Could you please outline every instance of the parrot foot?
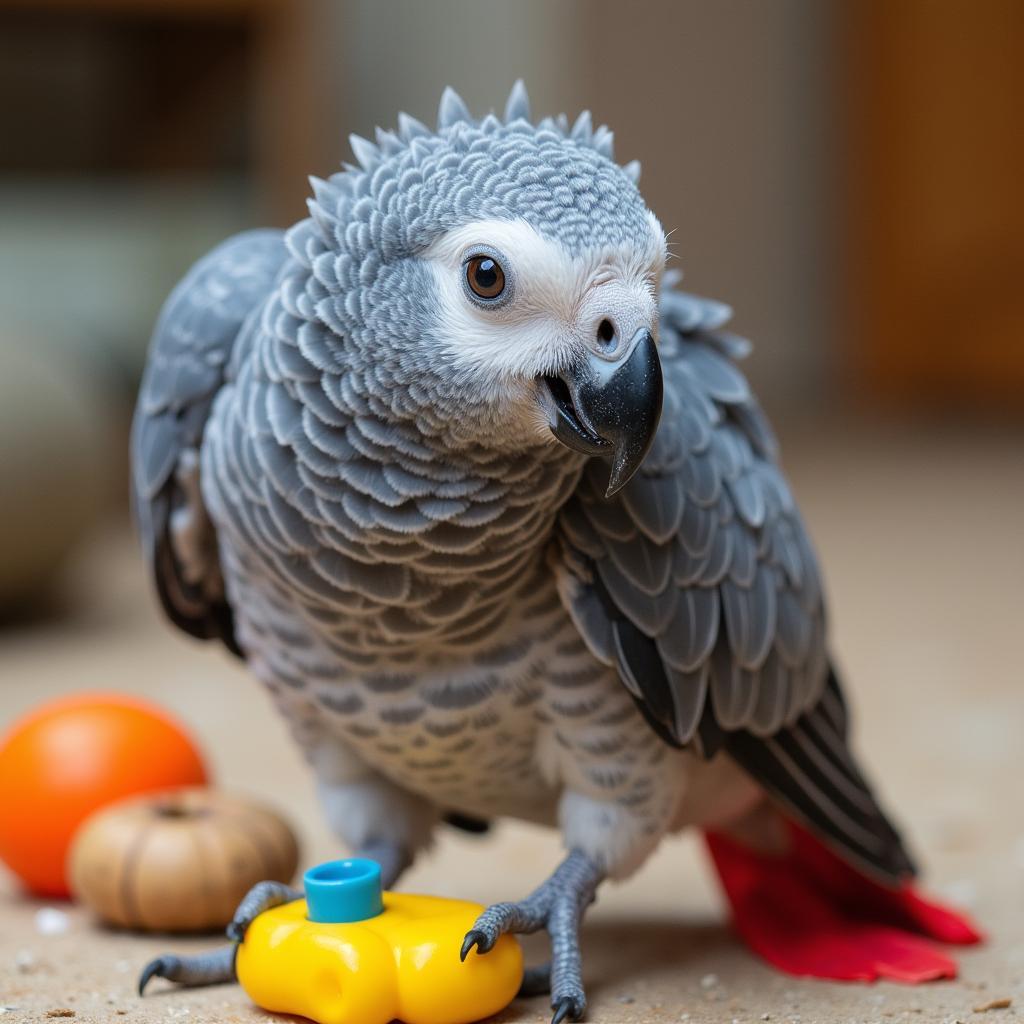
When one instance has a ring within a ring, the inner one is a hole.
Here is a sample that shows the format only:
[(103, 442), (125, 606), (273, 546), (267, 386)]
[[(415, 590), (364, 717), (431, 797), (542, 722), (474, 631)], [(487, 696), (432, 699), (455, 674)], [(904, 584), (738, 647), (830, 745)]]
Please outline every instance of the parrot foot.
[(182, 957), (172, 954), (165, 954), (149, 962), (141, 972), (138, 987), (140, 997), (151, 978), (162, 977), (185, 987), (195, 987), (236, 981), (235, 955), (248, 927), (257, 916), (264, 911), (302, 897), (301, 892), (279, 882), (263, 881), (252, 887), (240, 903), (226, 931), (234, 944), (213, 952), (191, 957)]
[(302, 898), (303, 892), (281, 883), (273, 881), (261, 881), (251, 888), (239, 904), (232, 920), (228, 925), (226, 930), (228, 938), (235, 942), (243, 941), (246, 931), (255, 918), (265, 911)]
[(139, 976), (138, 991), (140, 998), (149, 982), (154, 977), (163, 978), (186, 987), (193, 987), (232, 982), (236, 980), (235, 967), (236, 946), (230, 946), (210, 952), (190, 957), (181, 957), (169, 954), (161, 956), (149, 962)]
[[(552, 1024), (560, 1024), (565, 1020), (580, 1021), (586, 1009), (586, 999), (581, 976), (581, 957), (579, 947), (579, 926), (587, 906), (594, 900), (597, 886), (604, 876), (603, 870), (581, 851), (574, 849), (546, 882), (521, 902), (494, 904), (482, 913), (464, 939), (460, 954), (463, 961), (475, 947), (480, 955), (489, 952), (503, 933), (527, 934), (546, 928), (551, 939), (552, 955), (550, 966), (530, 970), (524, 978), (523, 987), (538, 991), (551, 990)], [(549, 985), (544, 986), (546, 972)]]
[[(171, 954), (164, 955), (149, 962), (140, 974), (139, 987), (140, 996), (152, 977), (161, 977), (187, 987), (194, 987), (236, 981), (235, 956), (238, 944), (243, 941), (248, 927), (262, 912), (303, 898), (303, 892), (277, 881), (263, 881), (252, 887), (239, 904), (232, 920), (227, 927), (227, 936), (236, 944), (214, 952), (192, 957), (181, 957)], [(411, 862), (411, 856), (405, 848), (392, 843), (373, 843), (357, 854), (380, 863), (383, 887), (388, 889)]]
[[(279, 882), (263, 881), (252, 887), (240, 903), (227, 929), (227, 937), (235, 942), (242, 942), (250, 924), (264, 911), (303, 898), (304, 892)], [(381, 842), (369, 844), (357, 853), (358, 857), (372, 860), (378, 863), (381, 869), (381, 882), (384, 889), (390, 888), (411, 862), (411, 857), (406, 849), (395, 844)]]

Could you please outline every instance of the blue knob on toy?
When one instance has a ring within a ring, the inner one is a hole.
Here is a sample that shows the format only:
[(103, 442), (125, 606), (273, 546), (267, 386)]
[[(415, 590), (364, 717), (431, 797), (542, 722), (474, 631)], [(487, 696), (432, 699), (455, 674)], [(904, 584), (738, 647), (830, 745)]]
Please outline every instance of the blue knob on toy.
[(381, 873), (379, 865), (371, 860), (358, 858), (325, 862), (308, 870), (304, 873), (304, 886), (307, 904), (307, 918), (316, 923), (351, 923), (377, 916), (383, 912)]

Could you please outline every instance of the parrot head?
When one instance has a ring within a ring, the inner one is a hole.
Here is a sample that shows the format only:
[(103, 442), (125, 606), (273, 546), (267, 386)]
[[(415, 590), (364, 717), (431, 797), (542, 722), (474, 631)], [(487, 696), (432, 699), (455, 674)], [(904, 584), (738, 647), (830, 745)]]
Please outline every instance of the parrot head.
[(442, 98), (436, 131), (403, 114), (396, 133), (378, 130), (376, 145), (354, 135), (350, 140), (358, 163), (324, 181), (314, 179), (309, 219), (291, 229), (290, 250), (311, 271), (306, 291), (318, 319), (333, 332), (332, 356), (371, 405), (452, 447), (505, 451), (571, 451), (610, 459), (609, 494), (625, 484), (640, 465), (653, 440), (661, 413), (662, 381), (658, 350), (658, 290), (666, 254), (665, 235), (637, 189), (639, 165), (618, 166), (613, 160), (611, 131), (593, 127), (586, 111), (570, 126), (565, 116), (531, 122), (526, 90), (517, 82), (501, 118), (491, 114), (477, 121), (450, 88)]

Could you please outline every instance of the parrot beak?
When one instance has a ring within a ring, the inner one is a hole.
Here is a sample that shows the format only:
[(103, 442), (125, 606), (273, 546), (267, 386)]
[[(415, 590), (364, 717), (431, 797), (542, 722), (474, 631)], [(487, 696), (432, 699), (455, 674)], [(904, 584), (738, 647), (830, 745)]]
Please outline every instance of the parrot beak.
[(586, 454), (610, 457), (612, 462), (606, 497), (610, 497), (628, 482), (642, 463), (654, 439), (662, 411), (663, 383), (660, 360), (651, 331), (643, 327), (619, 353), (589, 352), (561, 376), (546, 376), (542, 379), (552, 401), (547, 402), (551, 430), (555, 437), (568, 447)]

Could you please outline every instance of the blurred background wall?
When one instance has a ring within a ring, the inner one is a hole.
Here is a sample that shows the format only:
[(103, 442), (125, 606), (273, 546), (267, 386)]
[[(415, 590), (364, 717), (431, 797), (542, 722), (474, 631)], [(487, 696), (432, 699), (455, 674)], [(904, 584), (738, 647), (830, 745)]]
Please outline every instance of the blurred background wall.
[(0, 0), (0, 605), (15, 609), (53, 577), (66, 553), (111, 509), (124, 510), (126, 428), (149, 333), (162, 299), (192, 261), (227, 233), (259, 223), (287, 224), (303, 215), (307, 173), (328, 174), (348, 155), (347, 135), (393, 124), (399, 108), (430, 121), (443, 85), (453, 84), (477, 113), (500, 106), (515, 77), (527, 79), (536, 115), (589, 107), (615, 130), (617, 157), (643, 161), (645, 194), (667, 230), (689, 287), (731, 303), (737, 329), (758, 343), (749, 371), (774, 417), (798, 431), (839, 407), (947, 422), (1018, 417), (1024, 405), (1024, 209), (1018, 193), (1024, 170), (1019, 111), (1024, 82), (1024, 6), (1011, 0), (749, 0), (617, 2), (610, 0), (336, 0)]

